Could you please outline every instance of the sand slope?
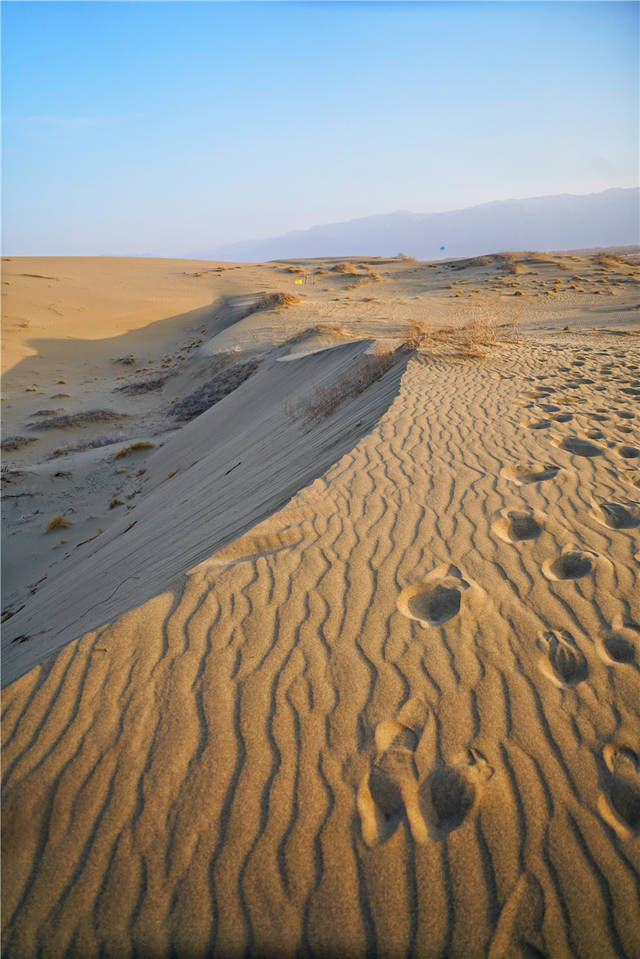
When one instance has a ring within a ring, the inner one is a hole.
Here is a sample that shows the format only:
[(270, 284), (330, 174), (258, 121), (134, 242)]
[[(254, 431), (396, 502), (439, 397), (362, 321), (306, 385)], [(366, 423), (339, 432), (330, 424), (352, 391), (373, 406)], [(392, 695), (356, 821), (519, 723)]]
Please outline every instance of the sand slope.
[[(61, 601), (41, 587), (29, 611), (40, 630), (49, 612), (58, 645), (76, 608), (87, 613), (89, 584), (99, 596), (119, 554), (125, 571), (147, 571), (159, 594), (68, 644), (7, 686), (3, 693), (3, 941), (6, 956), (264, 956), (637, 957), (640, 953), (640, 346), (636, 336), (586, 330), (565, 333), (535, 332), (473, 360), (427, 347), (313, 428), (298, 423), (292, 435), (278, 427), (270, 378), (333, 377), (365, 347), (359, 343), (282, 364), (275, 357), (235, 392), (149, 455), (150, 490), (133, 514), (140, 526), (136, 551), (116, 553), (119, 517), (91, 562), (57, 573)], [(10, 645), (24, 611), (5, 625), (6, 669), (26, 669), (29, 643)], [(252, 467), (235, 490), (213, 470), (234, 463), (236, 435)], [(176, 457), (182, 467), (181, 497), (170, 497), (164, 475)], [(278, 471), (298, 491), (276, 508)], [(213, 519), (217, 502), (241, 507), (241, 518)], [(188, 569), (210, 536), (214, 548), (198, 566)]]

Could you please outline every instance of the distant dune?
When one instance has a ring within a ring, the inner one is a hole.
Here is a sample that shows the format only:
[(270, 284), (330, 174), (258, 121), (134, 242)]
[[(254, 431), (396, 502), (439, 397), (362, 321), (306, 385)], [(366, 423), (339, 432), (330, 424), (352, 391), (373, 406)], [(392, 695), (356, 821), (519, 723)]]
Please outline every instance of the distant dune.
[(504, 250), (559, 250), (637, 244), (640, 240), (639, 206), (640, 194), (637, 188), (608, 190), (590, 195), (562, 195), (494, 202), (443, 213), (417, 214), (405, 211), (322, 225), (272, 238), (235, 243), (218, 249), (211, 254), (219, 259), (255, 262), (280, 258), (342, 256), (393, 256), (400, 252), (422, 259), (447, 259)]

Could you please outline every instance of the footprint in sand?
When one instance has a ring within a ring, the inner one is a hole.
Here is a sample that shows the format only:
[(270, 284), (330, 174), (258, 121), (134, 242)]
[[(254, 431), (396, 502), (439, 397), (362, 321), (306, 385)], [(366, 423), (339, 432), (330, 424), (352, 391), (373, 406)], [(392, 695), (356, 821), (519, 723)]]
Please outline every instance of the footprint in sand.
[(462, 824), (478, 800), (484, 783), (493, 775), (493, 770), (479, 751), (469, 748), (465, 757), (453, 765), (438, 764), (419, 789), (420, 810), (431, 838), (437, 841), (443, 839)]
[(640, 507), (636, 504), (630, 504), (626, 506), (615, 502), (604, 502), (598, 503), (594, 502), (593, 507), (592, 514), (597, 521), (611, 529), (618, 530), (624, 530), (634, 528), (640, 525)]
[(545, 561), (542, 568), (545, 575), (548, 579), (556, 581), (575, 580), (588, 575), (593, 569), (595, 565), (595, 555), (575, 549), (566, 549), (558, 556)]
[(499, 538), (506, 542), (511, 543), (536, 539), (541, 533), (543, 526), (543, 517), (541, 513), (530, 508), (522, 509), (506, 509), (501, 512), (499, 517), (493, 525), (494, 531)]
[(569, 436), (554, 440), (557, 446), (566, 451), (574, 455), (589, 457), (594, 457), (602, 454), (603, 448), (585, 439), (571, 435)]
[(369, 847), (390, 839), (399, 824), (406, 819), (413, 839), (420, 843), (425, 842), (428, 836), (426, 826), (421, 814), (418, 801), (418, 773), (416, 765), (415, 754), (426, 725), (434, 726), (426, 706), (420, 699), (410, 699), (402, 708), (395, 719), (384, 721), (376, 727), (374, 738), (376, 751), (374, 762), (358, 788), (356, 803), (360, 818), (363, 839)]
[(554, 391), (550, 388), (543, 388), (541, 387), (534, 390), (522, 392), (520, 395), (527, 399), (547, 399)]
[(400, 592), (397, 602), (397, 609), (409, 618), (427, 625), (436, 626), (444, 624), (459, 613), (462, 594), (470, 585), (463, 577), (457, 567), (451, 565), (447, 568), (440, 567), (427, 577), (424, 581), (410, 585)]
[(547, 464), (536, 461), (532, 461), (504, 467), (501, 471), (505, 478), (518, 485), (526, 485), (541, 482), (554, 478), (559, 473), (559, 467), (552, 464)]
[(391, 838), (400, 824), (405, 822), (414, 841), (421, 844), (429, 839), (440, 840), (461, 825), (476, 802), (481, 784), (492, 775), (493, 771), (479, 751), (470, 749), (460, 761), (450, 766), (440, 762), (421, 783), (416, 762), (416, 752), (426, 733), (434, 736), (433, 723), (425, 704), (420, 699), (411, 699), (404, 705), (395, 719), (382, 722), (376, 728), (374, 737), (376, 752), (374, 762), (359, 787), (356, 800), (364, 842), (371, 848)]
[(630, 621), (626, 621), (619, 617), (613, 621), (611, 630), (602, 636), (597, 645), (601, 657), (607, 665), (627, 665), (634, 664), (637, 659), (637, 650), (640, 645), (640, 625)]
[(547, 428), (551, 426), (551, 420), (542, 418), (544, 419), (531, 420), (526, 423), (527, 427), (534, 430), (543, 429)]
[(586, 659), (577, 646), (572, 635), (567, 630), (552, 630), (546, 632), (539, 638), (538, 645), (544, 651), (544, 655), (539, 662), (540, 669), (554, 684), (562, 688), (574, 687), (588, 676), (588, 667)]
[(640, 835), (640, 758), (634, 750), (627, 746), (615, 746), (611, 744), (606, 746), (603, 751), (604, 768), (602, 773), (601, 792), (598, 799), (598, 810), (603, 819), (613, 828), (620, 838), (627, 839)]
[(618, 447), (618, 451), (619, 455), (625, 459), (633, 459), (640, 458), (640, 449), (629, 445), (623, 445)]

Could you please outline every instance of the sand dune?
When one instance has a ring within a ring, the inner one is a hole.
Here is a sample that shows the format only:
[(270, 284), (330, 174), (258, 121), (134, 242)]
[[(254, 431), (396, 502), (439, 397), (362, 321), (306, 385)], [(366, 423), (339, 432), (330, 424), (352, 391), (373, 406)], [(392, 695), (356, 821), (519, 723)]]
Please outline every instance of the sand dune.
[[(143, 460), (149, 481), (132, 514), (116, 516), (98, 539), (52, 567), (49, 579), (5, 625), (3, 715), (3, 937), (7, 956), (270, 956), (633, 957), (640, 954), (640, 500), (640, 342), (622, 312), (636, 292), (627, 282), (605, 329), (573, 298), (531, 307), (520, 341), (488, 345), (476, 358), (434, 342), (399, 357), (384, 376), (324, 419), (305, 420), (294, 399), (343, 380), (384, 322), (366, 306), (345, 306), (343, 327), (361, 338), (290, 362), (278, 361), (305, 344), (279, 346), (238, 389), (179, 431), (161, 433)], [(393, 347), (406, 324), (397, 290), (411, 298), (427, 267), (402, 264), (374, 286), (388, 312), (387, 340)], [(332, 301), (309, 288), (303, 306), (261, 317), (264, 337), (283, 344)], [(441, 279), (420, 305), (444, 318), (449, 284)], [(39, 482), (31, 445), (12, 454), (30, 482)], [(473, 266), (493, 286), (498, 266)], [(76, 465), (76, 457), (103, 455), (97, 449), (52, 461)]]

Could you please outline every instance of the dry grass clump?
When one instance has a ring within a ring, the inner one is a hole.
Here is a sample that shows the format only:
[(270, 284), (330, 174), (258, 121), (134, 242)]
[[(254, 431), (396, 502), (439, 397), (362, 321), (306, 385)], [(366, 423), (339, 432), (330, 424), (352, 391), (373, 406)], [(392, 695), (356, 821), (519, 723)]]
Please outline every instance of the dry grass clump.
[(495, 344), (497, 340), (497, 323), (494, 317), (481, 309), (474, 309), (470, 320), (460, 327), (458, 339), (462, 355), (471, 358), (478, 358), (484, 356), (486, 352), (486, 348)]
[(122, 447), (115, 455), (116, 459), (125, 457), (134, 452), (142, 450), (155, 448), (156, 444), (150, 441), (138, 441), (126, 447)]
[(403, 252), (399, 252), (396, 258), (404, 262), (410, 263), (414, 263), (418, 262), (416, 258), (410, 256)]
[(353, 334), (344, 328), (338, 325), (326, 324), (316, 324), (312, 331), (319, 334), (331, 334), (347, 338), (353, 338)]
[(29, 424), (27, 428), (36, 430), (65, 429), (83, 427), (99, 423), (106, 423), (115, 421), (127, 416), (127, 414), (107, 409), (96, 409), (72, 414), (63, 414), (45, 419), (33, 424)]
[(278, 306), (284, 306), (286, 307), (296, 305), (300, 303), (300, 299), (292, 294), (279, 292), (275, 293), (266, 294), (254, 304), (249, 313), (272, 308)]
[(509, 321), (500, 325), (497, 319), (498, 313), (485, 304), (468, 304), (454, 314), (450, 324), (435, 329), (428, 320), (413, 320), (403, 336), (402, 345), (405, 350), (417, 350), (433, 352), (465, 359), (477, 359), (485, 357), (488, 349), (500, 343), (515, 344), (519, 342), (520, 332), (520, 315), (514, 312)]
[(48, 533), (59, 528), (67, 528), (71, 526), (70, 521), (64, 516), (59, 514), (51, 518), (45, 526), (45, 532)]
[(123, 501), (114, 496), (110, 502), (109, 505), (109, 509), (113, 509), (120, 505), (124, 505)]
[(171, 416), (183, 421), (189, 421), (204, 412), (238, 387), (257, 370), (260, 361), (252, 360), (222, 370), (210, 380), (186, 397), (172, 405), (168, 411)]
[(284, 272), (291, 274), (304, 274), (305, 272), (304, 268), (300, 266), (293, 266), (293, 265), (284, 269), (283, 273)]
[(0, 444), (0, 449), (6, 452), (14, 452), (32, 443), (37, 441), (37, 437), (17, 435), (5, 437)]
[(430, 321), (419, 321), (414, 319), (404, 335), (402, 342), (404, 348), (410, 350), (417, 350), (425, 347), (433, 342), (434, 332)]
[(358, 265), (344, 261), (336, 264), (331, 268), (331, 272), (347, 275), (360, 275), (360, 268)]
[(146, 379), (130, 383), (113, 389), (112, 392), (122, 393), (128, 395), (137, 395), (146, 392), (160, 390), (164, 386), (170, 375), (162, 375), (160, 376)]
[(634, 263), (623, 256), (611, 253), (601, 253), (592, 257), (592, 263), (605, 266), (614, 266), (620, 264), (628, 266), (635, 265)]
[(300, 415), (309, 420), (316, 420), (328, 417), (347, 399), (363, 393), (370, 385), (382, 377), (394, 364), (396, 357), (395, 351), (377, 345), (372, 352), (361, 356), (355, 368), (344, 375), (337, 383), (317, 387), (311, 396), (305, 398), (293, 405), (287, 403), (285, 407), (291, 419), (297, 419)]

